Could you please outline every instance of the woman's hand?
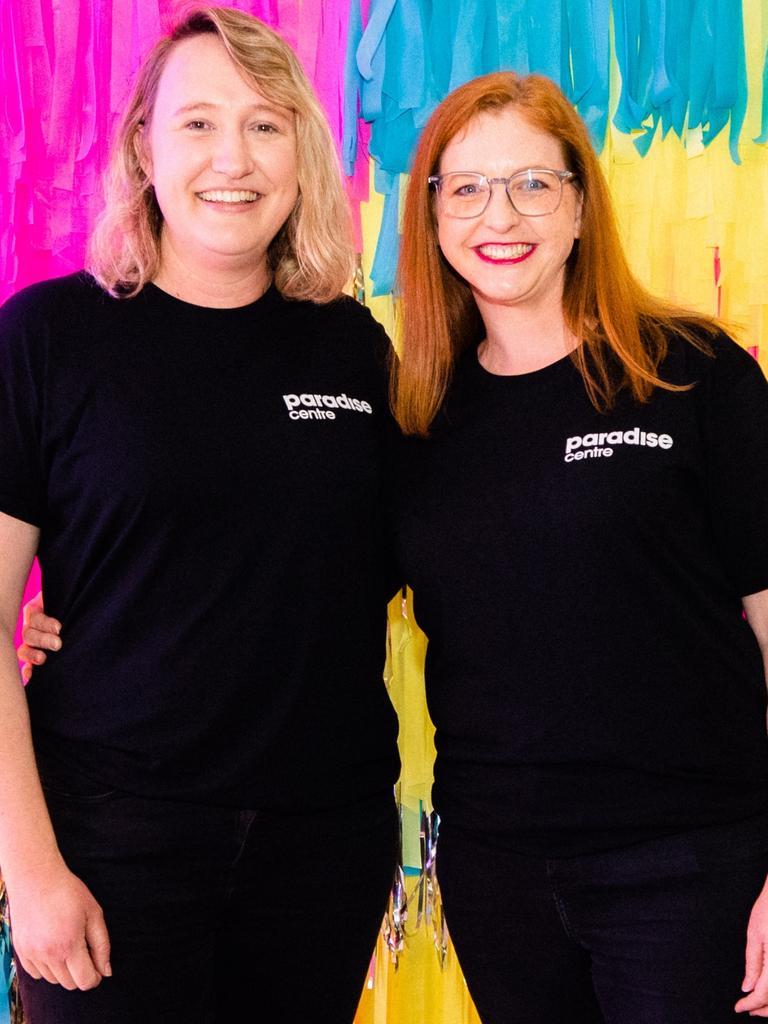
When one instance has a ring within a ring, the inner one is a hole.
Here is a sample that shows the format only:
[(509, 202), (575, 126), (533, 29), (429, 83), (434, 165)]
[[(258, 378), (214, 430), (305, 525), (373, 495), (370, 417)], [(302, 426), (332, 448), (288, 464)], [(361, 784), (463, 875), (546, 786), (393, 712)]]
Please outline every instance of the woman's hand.
[(101, 908), (86, 886), (61, 863), (8, 887), (11, 922), (15, 954), (30, 977), (61, 985), (68, 990), (95, 988), (104, 977), (111, 976), (109, 938)]
[(61, 648), (62, 642), (60, 638), (61, 622), (44, 614), (43, 594), (40, 592), (23, 607), (22, 643), (17, 650), (17, 657), (22, 664), (21, 671), (24, 682), (28, 684), (35, 666), (42, 665), (47, 659), (46, 650), (57, 651)]
[(768, 1018), (768, 881), (764, 887), (753, 907), (750, 917), (747, 932), (746, 959), (746, 970), (742, 990), (749, 993), (735, 1004), (735, 1012), (747, 1012), (752, 1016)]

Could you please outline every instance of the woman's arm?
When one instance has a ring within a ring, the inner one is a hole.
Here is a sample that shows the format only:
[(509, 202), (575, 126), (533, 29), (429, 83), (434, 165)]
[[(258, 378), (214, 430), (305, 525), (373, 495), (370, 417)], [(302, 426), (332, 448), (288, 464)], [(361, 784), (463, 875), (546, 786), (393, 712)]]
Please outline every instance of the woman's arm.
[(20, 679), (13, 641), (15, 625), (25, 583), (37, 548), (38, 532), (35, 527), (0, 512), (0, 721), (3, 730), (0, 745), (0, 865), (8, 893), (15, 952), (28, 974), (68, 988), (92, 989), (109, 973), (109, 940), (100, 907), (83, 883), (69, 871), (59, 851), (43, 795), (35, 763), (27, 705)]
[[(768, 1017), (768, 880), (752, 909), (747, 934), (746, 967), (742, 990), (750, 994), (737, 1002), (735, 1008), (736, 1012), (747, 1012), (756, 1017)], [(768, 682), (768, 589), (748, 596), (743, 599), (745, 615), (756, 637), (762, 652), (767, 686)]]
[(762, 651), (766, 674), (766, 682), (768, 686), (768, 589), (748, 596), (743, 599), (743, 604), (746, 617), (754, 633)]

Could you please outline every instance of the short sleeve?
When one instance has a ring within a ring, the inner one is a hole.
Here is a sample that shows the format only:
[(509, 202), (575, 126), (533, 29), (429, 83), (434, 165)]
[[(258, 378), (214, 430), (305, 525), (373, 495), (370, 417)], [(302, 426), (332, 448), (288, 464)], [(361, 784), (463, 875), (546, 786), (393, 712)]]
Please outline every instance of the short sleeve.
[(42, 323), (32, 308), (32, 288), (11, 298), (0, 310), (0, 511), (39, 527), (43, 516), (45, 490), (42, 469), (41, 423), (41, 386), (39, 367), (35, 369), (36, 356), (40, 356)]
[(768, 589), (768, 382), (758, 364), (746, 351), (725, 335), (714, 340), (715, 357), (709, 368), (707, 385), (702, 391), (704, 420), (706, 424), (709, 489), (714, 527), (727, 569), (742, 596)]

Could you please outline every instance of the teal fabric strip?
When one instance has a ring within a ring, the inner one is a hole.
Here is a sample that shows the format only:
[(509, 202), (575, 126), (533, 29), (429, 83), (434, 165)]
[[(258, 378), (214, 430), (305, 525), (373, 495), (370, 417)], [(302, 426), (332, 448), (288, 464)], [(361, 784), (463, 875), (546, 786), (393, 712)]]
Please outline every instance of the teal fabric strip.
[(747, 99), (746, 66), (742, 4), (727, 0), (645, 0), (642, 5), (635, 0), (613, 0), (616, 55), (622, 82), (614, 123), (621, 131), (639, 133), (634, 143), (641, 154), (647, 153), (660, 123), (664, 134), (673, 129), (681, 138), (685, 128), (703, 127), (703, 141), (708, 145), (728, 124), (730, 153), (733, 160), (739, 162), (738, 144), (746, 113)]
[(6, 922), (3, 918), (2, 909), (0, 907), (0, 1024), (10, 1024), (10, 991), (14, 973), (9, 930)]
[(630, 0), (613, 0), (614, 32), (616, 58), (621, 78), (621, 89), (613, 122), (620, 131), (627, 133), (640, 128), (645, 118), (645, 110), (640, 101), (639, 65), (638, 58), (641, 27), (640, 6)]
[(662, 108), (672, 97), (675, 90), (668, 73), (666, 49), (667, 39), (667, 0), (646, 0), (646, 11), (648, 16), (645, 25), (650, 34), (650, 44), (652, 48), (652, 70), (650, 83), (649, 98), (650, 105), (656, 109)]
[(386, 27), (395, 5), (396, 0), (372, 0), (369, 12), (369, 19), (357, 49), (357, 66), (363, 82), (361, 92), (361, 111), (364, 118), (369, 121), (375, 121), (383, 114), (382, 89), (384, 70), (386, 59)]
[(705, 125), (702, 136), (705, 145), (710, 143), (730, 121), (729, 146), (731, 156), (735, 163), (740, 163), (738, 148), (739, 140), (746, 113), (747, 98), (746, 65), (742, 5), (737, 3), (729, 3), (724, 0), (707, 0), (707, 22), (711, 35), (710, 80), (707, 84), (706, 101), (702, 111), (702, 121)]
[(455, 29), (453, 41), (449, 91), (482, 74), (489, 70), (483, 63), (486, 33), (489, 28), (489, 19), (488, 4), (482, 0), (455, 0)]
[(714, 63), (714, 0), (697, 0), (693, 12), (692, 20), (689, 30), (691, 58), (688, 87), (688, 96), (689, 106), (688, 123), (690, 128), (702, 126), (708, 118), (709, 97)]
[(420, 0), (397, 0), (386, 28), (387, 51), (388, 57), (384, 71), (383, 92), (395, 101), (396, 109), (412, 111), (423, 104), (426, 92), (426, 81), (430, 70), (424, 58), (426, 49), (425, 40), (425, 26)]
[(668, 5), (666, 13), (666, 37), (664, 43), (664, 48), (667, 72), (672, 91), (662, 110), (662, 129), (665, 136), (671, 128), (681, 139), (686, 126), (688, 87), (690, 72), (690, 28), (694, 4), (694, 0), (676, 0), (676, 2)]
[(527, 28), (528, 60), (530, 71), (547, 76), (562, 87), (563, 81), (563, 64), (561, 50), (563, 12), (562, 5), (558, 3), (549, 3), (533, 2), (529, 0), (528, 7)]
[(715, 103), (730, 108), (729, 149), (732, 160), (737, 164), (741, 163), (738, 147), (741, 133), (746, 115), (748, 94), (746, 74), (746, 62), (743, 15), (742, 5), (738, 3), (726, 3), (721, 0), (718, 6), (718, 59), (715, 76)]
[(610, 21), (609, 0), (565, 0), (566, 17), (564, 28), (565, 41), (563, 57), (566, 67), (563, 77), (563, 86), (589, 129), (593, 142), (598, 152), (602, 150), (607, 129), (609, 105), (610, 48), (609, 43)]
[[(389, 189), (386, 191), (381, 228), (371, 271), (371, 278), (373, 282), (373, 296), (381, 296), (390, 294), (394, 288), (399, 247), (398, 224), (399, 189), (399, 176), (392, 176)], [(378, 192), (384, 192), (377, 181), (375, 186)]]
[(768, 142), (768, 49), (767, 47), (764, 63), (762, 86), (762, 107), (761, 130), (760, 134), (754, 141), (761, 144)]
[(354, 173), (358, 147), (358, 117), (360, 102), (361, 77), (358, 69), (356, 56), (362, 37), (362, 18), (359, 0), (350, 0), (349, 24), (344, 73), (344, 93), (341, 155), (344, 173), (350, 178)]
[(520, 74), (525, 74), (529, 72), (528, 57), (528, 35), (526, 26), (527, 0), (498, 0), (496, 7), (496, 17), (498, 60), (498, 68), (502, 70), (513, 70)]

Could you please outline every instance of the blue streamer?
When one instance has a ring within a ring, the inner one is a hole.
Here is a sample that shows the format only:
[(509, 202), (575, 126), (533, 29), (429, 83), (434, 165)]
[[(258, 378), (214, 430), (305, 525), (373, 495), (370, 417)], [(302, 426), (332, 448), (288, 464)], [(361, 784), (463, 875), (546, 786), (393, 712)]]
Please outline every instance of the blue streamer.
[(568, 69), (563, 78), (566, 93), (574, 104), (588, 127), (594, 144), (598, 152), (602, 150), (605, 140), (608, 119), (610, 59), (609, 38), (610, 13), (608, 0), (593, 0), (586, 4), (581, 0), (566, 0), (566, 22), (564, 26), (564, 60)]
[(528, 30), (528, 8), (529, 0), (498, 0), (496, 7), (496, 32), (498, 56), (498, 63), (494, 66), (500, 70), (512, 70), (522, 75), (530, 72), (528, 48), (529, 35)]
[[(386, 193), (381, 228), (371, 271), (371, 278), (374, 284), (373, 295), (380, 296), (389, 294), (393, 291), (399, 250), (398, 221), (399, 193), (399, 176), (395, 176), (391, 179), (390, 188)], [(377, 182), (376, 187), (377, 191), (383, 191)]]
[(621, 89), (617, 107), (613, 122), (620, 131), (627, 133), (639, 128), (645, 119), (645, 111), (639, 100), (638, 66), (637, 55), (639, 51), (640, 21), (639, 5), (625, 0), (614, 0), (613, 4), (615, 45), (616, 57), (621, 78)]
[(762, 85), (762, 107), (761, 130), (760, 134), (754, 141), (761, 144), (768, 142), (768, 50), (767, 48), (764, 63)]
[(667, 27), (667, 0), (646, 0), (646, 5), (648, 16), (646, 24), (652, 33), (651, 42), (653, 46), (652, 71), (649, 100), (652, 107), (659, 109), (670, 100), (675, 92), (675, 87), (670, 79), (667, 68), (666, 55)]
[(358, 69), (362, 79), (361, 98), (361, 111), (364, 118), (369, 121), (374, 121), (381, 116), (383, 110), (382, 93), (383, 78), (386, 61), (386, 43), (385, 30), (395, 4), (396, 0), (371, 0), (368, 23), (359, 43), (356, 55)]
[(691, 20), (693, 13), (694, 0), (676, 0), (666, 11), (666, 31), (665, 52), (667, 69), (674, 92), (664, 106), (662, 112), (662, 123), (664, 136), (671, 128), (681, 139), (685, 130), (688, 105), (688, 84), (690, 77), (691, 56), (689, 43)]
[[(384, 175), (384, 219), (374, 262), (375, 294), (384, 294), (393, 283), (397, 246), (397, 176), (408, 171), (418, 136), (437, 103), (453, 89), (476, 76), (504, 68), (521, 73), (538, 72), (559, 83), (579, 111), (598, 150), (604, 145), (608, 122), (610, 69), (610, 18), (613, 11), (615, 51), (622, 82), (614, 122), (619, 130), (633, 134), (638, 153), (646, 155), (657, 134), (700, 127), (706, 145), (728, 125), (731, 158), (738, 163), (738, 144), (746, 113), (747, 91), (742, 5), (734, 0), (555, 0), (545, 4), (537, 0), (372, 0), (370, 20), (364, 32), (359, 28), (359, 0), (351, 0), (350, 42), (346, 71), (348, 98), (345, 109), (344, 168), (354, 167), (356, 139), (352, 128), (358, 92), (362, 115), (372, 123), (370, 150)], [(761, 133), (757, 141), (768, 142), (768, 56), (766, 52)], [(350, 54), (356, 56), (357, 75)]]
[(0, 1024), (10, 1024), (10, 998), (11, 988), (15, 971), (12, 958), (10, 935), (7, 923), (0, 912)]
[(739, 163), (738, 144), (746, 113), (747, 99), (746, 66), (742, 6), (730, 0), (644, 0), (642, 12), (635, 0), (613, 0), (616, 53), (622, 80), (622, 87), (614, 122), (621, 131), (639, 133), (635, 144), (642, 156), (647, 153), (660, 123), (664, 135), (672, 128), (681, 138), (687, 121), (688, 128), (702, 127), (704, 144), (709, 144), (728, 124), (730, 154), (735, 163)]
[(530, 71), (547, 76), (561, 86), (563, 81), (563, 72), (561, 48), (563, 11), (559, 3), (528, 3), (527, 25), (528, 60)]
[(715, 77), (715, 102), (730, 107), (729, 149), (732, 160), (737, 164), (741, 163), (738, 148), (741, 131), (746, 116), (747, 100), (746, 61), (742, 4), (726, 3), (721, 0), (718, 6), (718, 37), (719, 47), (724, 49)]
[(689, 127), (701, 126), (706, 122), (709, 103), (708, 96), (711, 84), (714, 61), (714, 43), (713, 0), (698, 0), (694, 8), (690, 31), (690, 41), (691, 63), (688, 89), (689, 103)]
[(357, 61), (360, 73), (364, 79), (369, 80), (373, 77), (373, 58), (384, 37), (387, 24), (397, 0), (371, 0), (368, 23), (359, 45), (357, 53)]
[(426, 81), (430, 70), (424, 58), (426, 49), (425, 40), (426, 29), (419, 0), (398, 0), (386, 29), (387, 49), (391, 57), (385, 68), (383, 87), (385, 94), (393, 98), (399, 111), (412, 110), (422, 107), (426, 94)]
[(342, 115), (342, 137), (341, 154), (344, 173), (350, 177), (354, 174), (358, 148), (358, 119), (362, 79), (358, 70), (356, 56), (362, 37), (362, 21), (360, 0), (350, 0), (348, 35), (344, 74), (344, 97)]
[(489, 70), (483, 63), (488, 17), (487, 5), (480, 0), (453, 0), (455, 7), (455, 29), (453, 39), (449, 92), (454, 89)]
[(726, 3), (721, 0), (707, 0), (707, 25), (711, 34), (711, 58), (708, 65), (712, 74), (706, 88), (706, 100), (702, 113), (702, 120), (705, 125), (702, 137), (705, 145), (710, 143), (730, 121), (729, 146), (731, 157), (736, 164), (740, 163), (738, 143), (746, 112), (747, 93), (746, 84), (746, 65), (743, 22), (741, 4)]

